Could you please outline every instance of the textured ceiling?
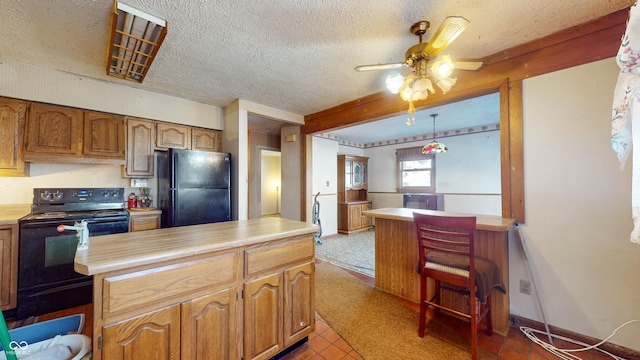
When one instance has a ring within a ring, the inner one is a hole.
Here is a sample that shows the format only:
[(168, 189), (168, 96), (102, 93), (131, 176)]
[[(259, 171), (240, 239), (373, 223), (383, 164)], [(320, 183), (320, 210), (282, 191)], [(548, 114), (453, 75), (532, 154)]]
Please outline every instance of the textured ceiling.
[(245, 1), (223, 0), (122, 0), (126, 4), (168, 21), (168, 34), (143, 83), (137, 84), (107, 76), (105, 72), (112, 0), (1, 0), (0, 5), (0, 58), (49, 67), (76, 74), (144, 89), (222, 107), (239, 98), (302, 115), (307, 115), (383, 90), (384, 72), (357, 73), (352, 69), (357, 65), (404, 61), (404, 52), (419, 40), (408, 30), (415, 21), (428, 20), (433, 26), (424, 37), (428, 40), (447, 15), (460, 15), (470, 20), (471, 26), (445, 51), (455, 58), (479, 58), (603, 16), (632, 5), (634, 0), (404, 0), (259, 0)]

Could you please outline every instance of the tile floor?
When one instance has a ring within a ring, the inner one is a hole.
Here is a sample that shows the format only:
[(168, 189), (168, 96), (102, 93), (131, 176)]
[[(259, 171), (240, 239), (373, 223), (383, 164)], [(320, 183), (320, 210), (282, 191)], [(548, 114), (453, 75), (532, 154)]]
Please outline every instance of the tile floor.
[[(280, 358), (280, 360), (344, 360), (363, 359), (349, 344), (316, 313), (316, 324), (315, 331), (308, 336), (308, 341)], [(478, 345), (502, 359), (525, 360), (550, 360), (558, 358), (534, 344), (524, 336), (517, 327), (511, 327), (508, 334), (504, 336), (495, 333), (490, 337), (483, 332), (479, 337)], [(92, 305), (90, 304), (40, 316), (37, 321), (43, 321), (55, 318), (81, 313), (87, 314), (83, 334), (92, 337)], [(462, 334), (468, 336), (469, 329), (467, 324), (452, 317), (442, 316), (441, 319)], [(589, 352), (580, 353), (579, 358), (585, 360), (603, 360), (612, 358), (593, 350)], [(374, 287), (375, 282), (374, 278), (355, 272), (347, 271)], [(419, 311), (417, 304), (411, 304), (415, 311)], [(571, 347), (566, 344), (559, 344), (559, 346)]]

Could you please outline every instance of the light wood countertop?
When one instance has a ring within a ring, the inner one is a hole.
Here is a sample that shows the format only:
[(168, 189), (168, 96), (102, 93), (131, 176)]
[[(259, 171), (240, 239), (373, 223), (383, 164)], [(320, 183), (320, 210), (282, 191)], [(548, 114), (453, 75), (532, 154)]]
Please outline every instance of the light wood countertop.
[(18, 224), (18, 220), (23, 217), (31, 213), (31, 204), (10, 204), (8, 205), (0, 205), (0, 225), (14, 225)]
[(430, 215), (441, 216), (476, 216), (477, 229), (491, 231), (508, 231), (516, 223), (515, 219), (502, 218), (497, 216), (469, 214), (430, 210), (422, 210), (406, 208), (382, 208), (364, 211), (363, 214), (377, 218), (382, 218), (387, 219), (413, 222), (413, 212), (416, 212)]
[(178, 227), (100, 236), (89, 238), (89, 247), (85, 250), (78, 250), (75, 255), (74, 268), (76, 272), (87, 275), (92, 275), (170, 260), (175, 260), (186, 257), (244, 246), (252, 245), (274, 240), (313, 233), (320, 228), (316, 225), (273, 217)]
[(146, 208), (141, 208), (127, 209), (130, 215), (131, 216), (135, 217), (136, 216), (141, 216), (158, 215), (162, 214), (162, 210), (156, 208), (148, 207)]

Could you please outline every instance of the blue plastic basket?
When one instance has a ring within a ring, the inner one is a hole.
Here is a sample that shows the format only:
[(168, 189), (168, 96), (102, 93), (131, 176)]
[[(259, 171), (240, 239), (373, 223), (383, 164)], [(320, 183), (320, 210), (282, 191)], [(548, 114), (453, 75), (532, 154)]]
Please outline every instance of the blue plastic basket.
[[(39, 322), (14, 329), (9, 331), (9, 336), (11, 340), (21, 344), (24, 340), (28, 344), (32, 344), (52, 338), (58, 335), (66, 335), (72, 333), (81, 334), (84, 326), (85, 318), (85, 314), (77, 314), (60, 318)], [(0, 343), (0, 351), (4, 350)]]

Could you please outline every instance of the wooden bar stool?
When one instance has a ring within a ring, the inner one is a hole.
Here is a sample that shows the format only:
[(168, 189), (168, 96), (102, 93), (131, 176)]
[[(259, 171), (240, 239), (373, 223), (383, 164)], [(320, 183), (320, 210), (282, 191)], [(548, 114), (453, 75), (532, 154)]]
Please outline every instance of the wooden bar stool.
[[(440, 216), (434, 216), (413, 212), (416, 227), (419, 252), (419, 269), (421, 282), (420, 289), (420, 313), (419, 336), (423, 337), (425, 332), (426, 310), (429, 305), (433, 306), (437, 309), (443, 309), (469, 319), (471, 330), (471, 347), (472, 359), (477, 359), (477, 325), (486, 317), (486, 330), (488, 335), (492, 335), (491, 306), (490, 293), (492, 288), (496, 287), (500, 290), (504, 291), (498, 267), (493, 261), (485, 258), (474, 256), (474, 234), (476, 227), (476, 217)], [(464, 312), (441, 305), (440, 300), (441, 281), (469, 290), (469, 313)], [(435, 292), (433, 297), (427, 300), (427, 278), (432, 278), (435, 282)], [(480, 302), (481, 306), (477, 315), (476, 298)]]

